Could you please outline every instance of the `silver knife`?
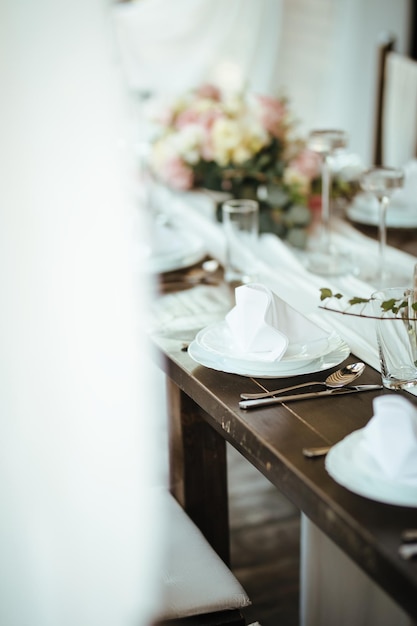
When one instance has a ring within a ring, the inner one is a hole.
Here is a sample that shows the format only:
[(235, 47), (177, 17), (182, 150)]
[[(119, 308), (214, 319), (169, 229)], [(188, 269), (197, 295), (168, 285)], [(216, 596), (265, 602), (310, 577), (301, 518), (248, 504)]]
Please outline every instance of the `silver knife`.
[(360, 385), (326, 390), (317, 392), (313, 392), (264, 398), (259, 399), (245, 400), (239, 402), (239, 407), (243, 409), (249, 409), (274, 404), (279, 404), (292, 401), (316, 398), (354, 393), (365, 391), (369, 391), (382, 389), (383, 385)]

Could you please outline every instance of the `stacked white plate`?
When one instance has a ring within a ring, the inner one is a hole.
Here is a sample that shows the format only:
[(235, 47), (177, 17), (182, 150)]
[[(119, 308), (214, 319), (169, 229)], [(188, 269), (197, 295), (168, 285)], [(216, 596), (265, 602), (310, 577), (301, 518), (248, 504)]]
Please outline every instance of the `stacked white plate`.
[(334, 480), (354, 493), (385, 503), (404, 506), (417, 507), (417, 489), (415, 485), (397, 480), (393, 481), (382, 475), (375, 461), (360, 444), (363, 436), (363, 428), (353, 432), (330, 449), (325, 460), (325, 467)]
[[(417, 227), (417, 197), (415, 202), (406, 201), (399, 191), (393, 194), (387, 210), (386, 221), (386, 226), (393, 228), (413, 228)], [(355, 198), (352, 204), (345, 210), (348, 218), (355, 222), (366, 225), (378, 226), (379, 222), (379, 208), (377, 200), (374, 196), (366, 193), (360, 193)]]
[(184, 230), (175, 228), (169, 224), (159, 224), (155, 229), (150, 254), (146, 261), (148, 270), (153, 273), (162, 273), (181, 269), (195, 264), (202, 260), (206, 254), (206, 249), (201, 239), (190, 233), (188, 233)]
[(347, 358), (350, 352), (348, 345), (334, 332), (329, 334), (327, 338), (301, 344), (290, 343), (283, 358), (278, 361), (265, 361), (260, 353), (240, 353), (235, 345), (233, 338), (226, 321), (222, 320), (206, 327), (197, 334), (193, 342), (189, 345), (188, 352), (192, 359), (198, 363), (215, 370), (246, 376), (260, 378), (281, 378), (323, 371), (339, 364)]

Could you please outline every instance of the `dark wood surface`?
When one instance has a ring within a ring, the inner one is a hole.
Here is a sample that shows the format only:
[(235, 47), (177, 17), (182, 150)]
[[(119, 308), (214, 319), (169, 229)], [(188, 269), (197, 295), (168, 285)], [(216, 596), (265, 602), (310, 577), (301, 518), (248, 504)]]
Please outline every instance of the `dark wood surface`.
[[(300, 451), (303, 447), (335, 443), (354, 430), (363, 427), (372, 415), (372, 400), (377, 393), (389, 393), (384, 391), (298, 402), (248, 411), (238, 409), (239, 392), (255, 390), (261, 385), (270, 389), (293, 383), (292, 378), (261, 381), (215, 371), (198, 365), (189, 357), (181, 342), (161, 337), (157, 341), (165, 356), (165, 370), (173, 387), (177, 387), (182, 407), (181, 416), (185, 427), (191, 414), (193, 422), (200, 420), (212, 429), (210, 450), (201, 455), (180, 436), (171, 449), (178, 458), (190, 455), (192, 459), (182, 478), (184, 485), (191, 484), (190, 489), (182, 488), (182, 503), (195, 521), (203, 520), (203, 530), (216, 549), (228, 560), (228, 551), (224, 544), (224, 535), (228, 533), (227, 480), (223, 462), (223, 439), (229, 442), (298, 508), (302, 511), (400, 604), (412, 617), (417, 618), (417, 563), (401, 561), (397, 553), (401, 531), (408, 526), (417, 527), (417, 509), (383, 504), (356, 495), (337, 484), (326, 472), (323, 459), (305, 459)], [(380, 383), (380, 375), (368, 366), (361, 383)], [(203, 448), (204, 428), (197, 432), (197, 450)], [(308, 381), (309, 376), (298, 376), (294, 382)], [(197, 484), (204, 485), (204, 489), (194, 489)]]
[(155, 623), (151, 626), (247, 626), (247, 623), (243, 615), (240, 610), (225, 610), (201, 615), (185, 617)]
[[(229, 528), (226, 453), (226, 441), (209, 424), (209, 417), (188, 395), (184, 394), (176, 384), (168, 380), (168, 396), (170, 411), (170, 490), (187, 511), (189, 515), (226, 563), (230, 564), (229, 533), (223, 530)], [(217, 508), (214, 516), (211, 502), (222, 503)]]

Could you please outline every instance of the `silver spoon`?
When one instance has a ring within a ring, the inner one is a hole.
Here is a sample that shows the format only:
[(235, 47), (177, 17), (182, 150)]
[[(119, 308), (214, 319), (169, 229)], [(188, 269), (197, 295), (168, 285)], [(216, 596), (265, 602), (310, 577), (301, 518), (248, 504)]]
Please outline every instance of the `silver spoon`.
[(356, 363), (350, 364), (334, 372), (327, 377), (325, 381), (313, 381), (273, 391), (258, 393), (243, 393), (239, 396), (245, 400), (271, 397), (286, 392), (317, 384), (323, 385), (328, 388), (337, 388), (342, 387), (350, 383), (359, 377), (363, 372), (365, 368), (365, 364), (361, 361)]
[(328, 453), (331, 448), (331, 446), (320, 446), (322, 447), (317, 447), (303, 448), (302, 452), (304, 456), (308, 457), (309, 458), (314, 458), (322, 456), (324, 456)]

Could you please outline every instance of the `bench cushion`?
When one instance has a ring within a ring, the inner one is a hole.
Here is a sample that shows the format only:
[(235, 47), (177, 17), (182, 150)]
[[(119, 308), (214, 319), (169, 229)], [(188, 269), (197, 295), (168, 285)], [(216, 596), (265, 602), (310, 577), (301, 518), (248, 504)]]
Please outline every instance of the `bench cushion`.
[(245, 591), (230, 570), (211, 547), (200, 531), (170, 493), (163, 491), (162, 513), (167, 521), (167, 536), (165, 556), (163, 560), (161, 578), (161, 602), (156, 619), (161, 620), (244, 607), (251, 603)]

